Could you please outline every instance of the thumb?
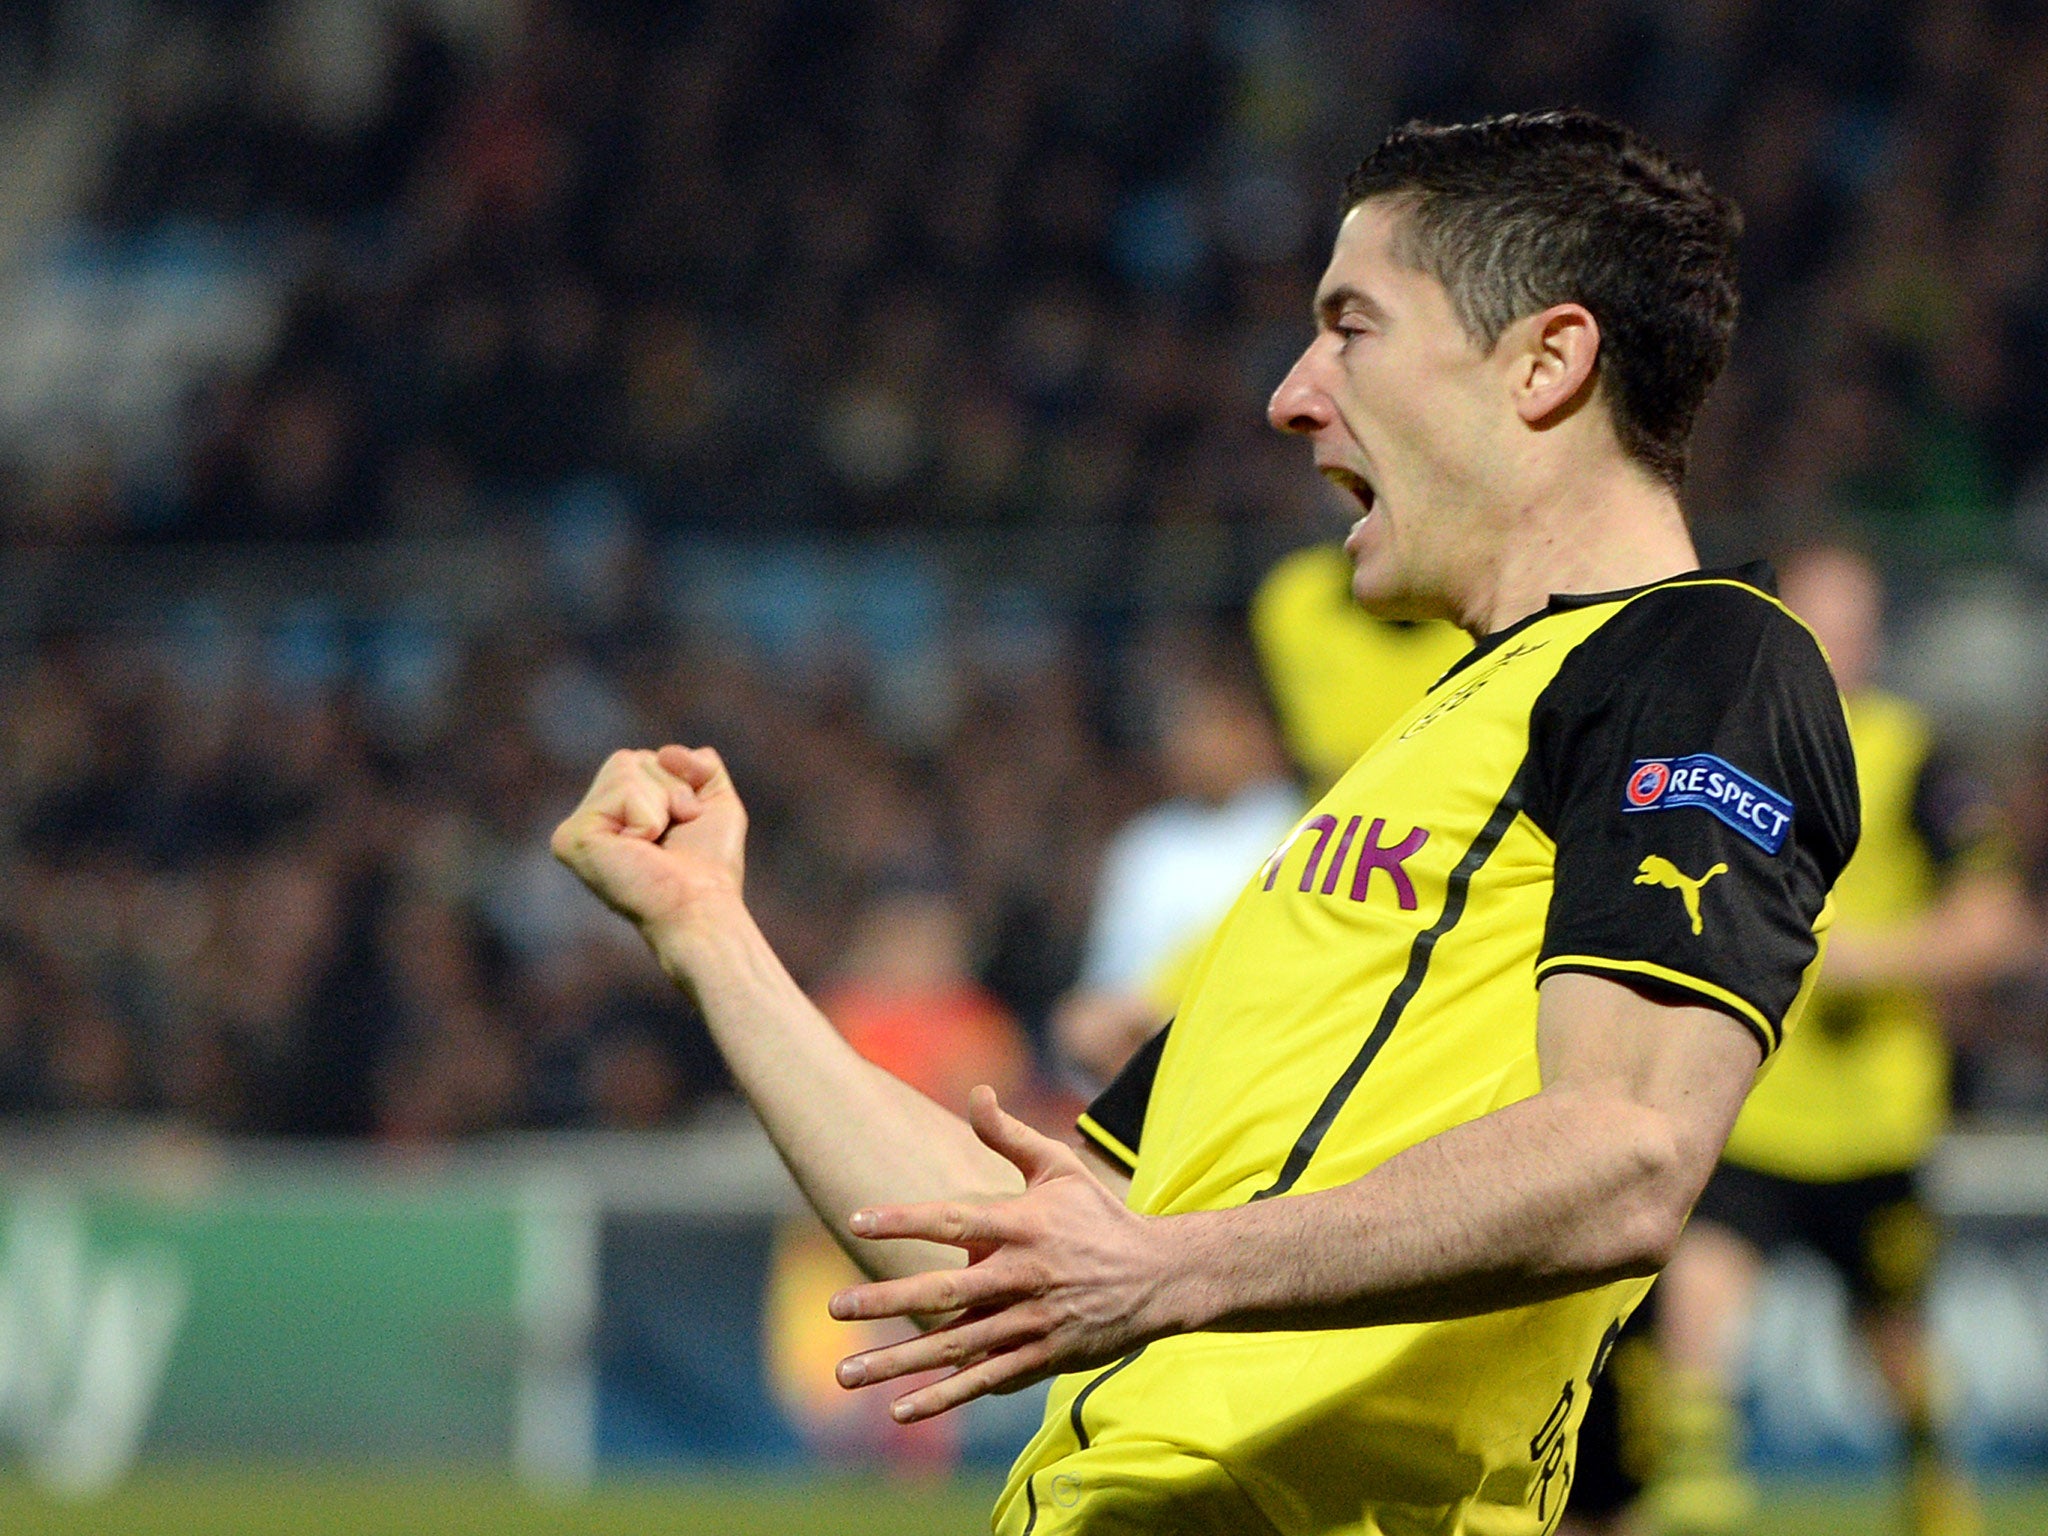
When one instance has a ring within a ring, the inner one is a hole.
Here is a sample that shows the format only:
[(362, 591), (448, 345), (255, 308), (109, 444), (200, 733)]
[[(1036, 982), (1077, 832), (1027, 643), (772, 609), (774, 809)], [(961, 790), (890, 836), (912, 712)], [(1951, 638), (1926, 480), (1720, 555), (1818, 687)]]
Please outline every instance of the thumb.
[(968, 1122), (980, 1140), (1023, 1172), (1030, 1186), (1057, 1174), (1082, 1171), (1082, 1164), (1065, 1145), (1042, 1134), (1002, 1109), (993, 1088), (983, 1084), (972, 1089), (968, 1103)]

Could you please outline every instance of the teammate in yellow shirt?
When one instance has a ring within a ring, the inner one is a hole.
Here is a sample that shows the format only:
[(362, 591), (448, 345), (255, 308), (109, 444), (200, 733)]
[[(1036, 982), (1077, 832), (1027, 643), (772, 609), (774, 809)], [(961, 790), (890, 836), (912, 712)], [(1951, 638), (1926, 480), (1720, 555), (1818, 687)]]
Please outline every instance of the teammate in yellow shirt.
[(1352, 562), (1335, 542), (1299, 549), (1280, 559), (1262, 580), (1249, 605), (1248, 627), (1288, 751), (1317, 794), (1327, 790), (1413, 702), (1473, 646), (1471, 637), (1449, 622), (1388, 620), (1366, 611), (1352, 594)]
[(1030, 1132), (978, 1089), (965, 1124), (851, 1054), (776, 963), (741, 901), (744, 810), (713, 752), (615, 753), (554, 839), (558, 855), (641, 930), (670, 973), (695, 992), (715, 1039), (807, 1196), (876, 1281), (834, 1298), (837, 1317), (920, 1316), (929, 1332), (841, 1362), (848, 1387), (942, 1371), (893, 1403), (905, 1423), (1050, 1374), (1051, 1405), (994, 1512), (1001, 1536), (1286, 1532), (1536, 1536), (1558, 1521), (1571, 1482), (1574, 1435), (1606, 1342), (1671, 1250), (1760, 1064), (1795, 1026), (1830, 916), (1827, 893), (1857, 840), (1854, 764), (1821, 651), (1751, 572), (1700, 573), (1676, 494), (1691, 420), (1727, 353), (1736, 212), (1693, 174), (1614, 126), (1571, 112), (1393, 133), (1347, 182), (1348, 211), (1315, 300), (1316, 333), (1269, 408), (1361, 509), (1348, 541), (1359, 599), (1386, 617), (1447, 617), (1479, 640), (1257, 867), (1196, 969), (1174, 1026), (1093, 1106), (1082, 1152)]
[(2024, 965), (2036, 944), (2018, 881), (2005, 857), (1988, 797), (1937, 751), (1928, 724), (1913, 705), (1876, 687), (1883, 588), (1869, 561), (1844, 546), (1814, 546), (1787, 563), (1784, 596), (1825, 641), (1845, 698), (1863, 805), (1864, 840), (1836, 887), (1839, 922), (1806, 1026), (1752, 1092), (1659, 1292), (1658, 1328), (1671, 1373), (1664, 1467), (1652, 1491), (1651, 1510), (1664, 1530), (1708, 1533), (1743, 1529), (1755, 1497), (1740, 1469), (1729, 1383), (1762, 1258), (1795, 1241), (1818, 1251), (1840, 1272), (1906, 1433), (1912, 1529), (1924, 1536), (1976, 1530), (1973, 1498), (1937, 1448), (1922, 1316), (1923, 1293), (1937, 1246), (1935, 1226), (1915, 1195), (1915, 1174), (1947, 1121), (1948, 1064), (1938, 989), (1981, 982)]

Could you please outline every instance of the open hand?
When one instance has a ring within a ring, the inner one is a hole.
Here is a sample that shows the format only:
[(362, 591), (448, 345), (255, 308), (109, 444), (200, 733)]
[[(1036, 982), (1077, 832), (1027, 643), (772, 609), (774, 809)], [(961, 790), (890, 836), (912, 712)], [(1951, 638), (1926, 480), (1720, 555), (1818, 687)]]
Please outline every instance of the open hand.
[(840, 1320), (960, 1314), (916, 1339), (848, 1357), (837, 1369), (841, 1386), (853, 1388), (948, 1366), (951, 1373), (895, 1401), (892, 1415), (903, 1424), (931, 1417), (985, 1394), (1015, 1390), (1054, 1374), (1105, 1363), (1184, 1326), (1173, 1310), (1174, 1265), (1168, 1251), (1170, 1222), (1136, 1215), (1091, 1174), (1074, 1150), (1031, 1129), (1001, 1110), (992, 1088), (974, 1088), (967, 1118), (981, 1141), (1013, 1163), (1028, 1181), (1023, 1196), (989, 1205), (937, 1202), (859, 1210), (848, 1220), (851, 1232), (866, 1239), (919, 1238), (967, 1250), (968, 1266), (847, 1288), (831, 1299), (831, 1315)]
[(739, 895), (743, 879), (746, 812), (716, 751), (669, 745), (657, 750), (618, 750), (601, 766), (582, 802), (554, 831), (550, 848), (602, 900), (632, 921), (651, 939), (660, 927), (681, 920), (695, 902), (709, 895)]

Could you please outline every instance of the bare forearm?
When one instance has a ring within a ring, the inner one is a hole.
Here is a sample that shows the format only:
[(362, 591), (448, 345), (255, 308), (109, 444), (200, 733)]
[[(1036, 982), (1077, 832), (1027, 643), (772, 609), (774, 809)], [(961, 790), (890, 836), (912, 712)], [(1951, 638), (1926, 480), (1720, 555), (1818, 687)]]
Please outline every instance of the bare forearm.
[(834, 1299), (834, 1315), (844, 1319), (962, 1313), (943, 1328), (842, 1361), (839, 1380), (849, 1387), (949, 1367), (951, 1374), (905, 1394), (892, 1409), (906, 1423), (1055, 1372), (1096, 1368), (1152, 1340), (1188, 1331), (1340, 1328), (1458, 1317), (1524, 1305), (1660, 1268), (1720, 1151), (1759, 1063), (1756, 1038), (1731, 1015), (1699, 1005), (1660, 1003), (1606, 977), (1563, 972), (1542, 982), (1536, 1029), (1543, 1092), (1414, 1146), (1343, 1188), (1188, 1215), (1143, 1217), (1103, 1187), (1071, 1153), (1006, 1122), (990, 1100), (972, 1105), (977, 1132), (1031, 1175), (1024, 1197), (992, 1206), (900, 1208), (862, 1213), (860, 1231), (879, 1238), (956, 1238), (982, 1250), (974, 1266), (854, 1288)]
[(808, 1200), (861, 1267), (878, 1278), (959, 1264), (958, 1250), (922, 1243), (868, 1244), (850, 1237), (846, 1217), (863, 1205), (939, 1200), (984, 1202), (1021, 1193), (1024, 1180), (1010, 1164), (981, 1144), (965, 1121), (855, 1053), (790, 977), (741, 903), (732, 899), (651, 940), (667, 974), (694, 995), (727, 1065)]
[(1413, 1147), (1353, 1183), (1323, 1192), (1162, 1220), (1158, 1235), (1180, 1280), (1174, 1311), (1183, 1327), (1234, 1330), (1362, 1326), (1462, 1316), (1528, 1304), (1659, 1267), (1713, 1157), (1678, 1147), (1662, 1117), (1637, 1106), (1541, 1093)]

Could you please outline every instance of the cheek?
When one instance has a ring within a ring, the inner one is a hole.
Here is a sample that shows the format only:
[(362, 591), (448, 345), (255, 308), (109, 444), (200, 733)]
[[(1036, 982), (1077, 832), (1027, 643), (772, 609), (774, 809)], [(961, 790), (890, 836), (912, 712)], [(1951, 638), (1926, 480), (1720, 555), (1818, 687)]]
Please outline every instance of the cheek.
[(1362, 432), (1375, 439), (1375, 449), (1407, 448), (1425, 439), (1432, 412), (1428, 373), (1412, 358), (1383, 344), (1352, 359), (1345, 375), (1347, 414)]

